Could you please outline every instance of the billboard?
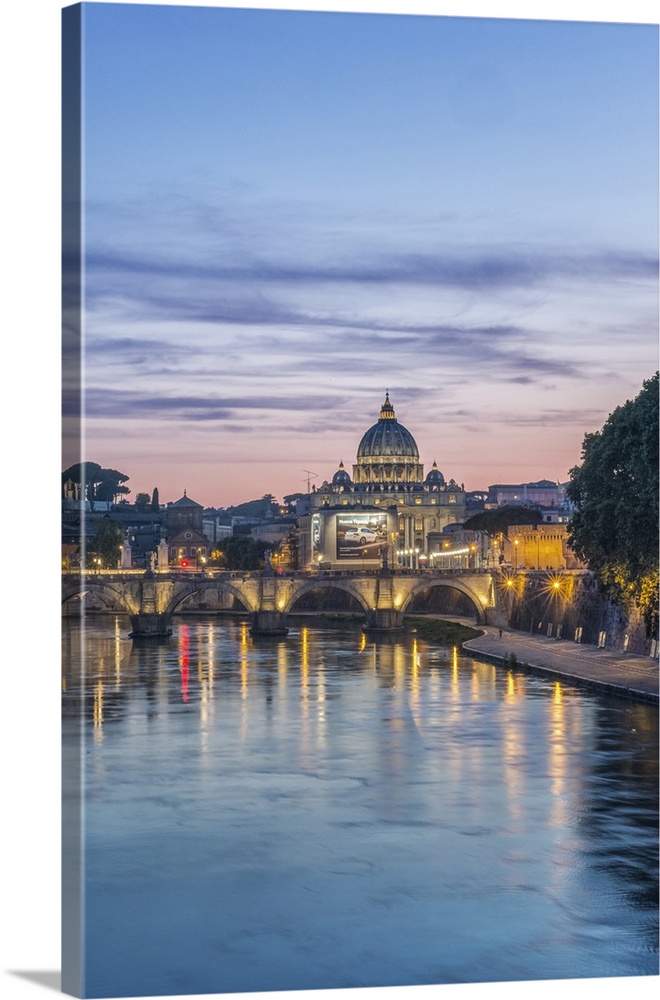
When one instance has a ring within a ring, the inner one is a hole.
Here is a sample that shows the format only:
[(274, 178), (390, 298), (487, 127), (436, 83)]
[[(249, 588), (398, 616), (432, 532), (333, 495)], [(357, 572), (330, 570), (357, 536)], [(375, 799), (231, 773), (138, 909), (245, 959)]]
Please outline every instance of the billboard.
[(320, 543), (321, 527), (319, 514), (315, 513), (312, 517), (311, 522), (311, 546), (312, 560), (317, 561), (321, 548)]
[(366, 513), (364, 514), (353, 514), (337, 515), (336, 524), (336, 559), (378, 559), (382, 548), (387, 546), (387, 513)]

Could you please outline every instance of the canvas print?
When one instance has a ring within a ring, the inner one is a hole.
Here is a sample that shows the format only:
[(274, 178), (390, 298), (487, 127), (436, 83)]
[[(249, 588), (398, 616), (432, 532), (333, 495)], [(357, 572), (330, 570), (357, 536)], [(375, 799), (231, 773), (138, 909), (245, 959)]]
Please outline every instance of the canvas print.
[(124, 997), (655, 977), (658, 972), (658, 25), (83, 2), (63, 10), (63, 437), (62, 494), (63, 991), (77, 997)]

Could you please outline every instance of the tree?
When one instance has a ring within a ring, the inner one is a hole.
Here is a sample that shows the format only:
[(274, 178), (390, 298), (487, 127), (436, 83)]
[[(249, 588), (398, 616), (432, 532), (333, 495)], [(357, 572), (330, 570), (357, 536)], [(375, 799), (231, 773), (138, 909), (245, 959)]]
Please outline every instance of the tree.
[(601, 591), (613, 601), (628, 609), (633, 601), (643, 612), (648, 634), (657, 635), (658, 613), (658, 509), (659, 505), (658, 432), (658, 372), (644, 383), (639, 395), (613, 411), (600, 431), (586, 434), (582, 446), (582, 464), (571, 469), (567, 495), (576, 507), (569, 526), (569, 541), (574, 552), (589, 565), (599, 582)]
[(101, 469), (102, 479), (97, 485), (95, 499), (116, 503), (118, 496), (128, 494), (132, 491), (123, 484), (130, 478), (119, 471), (110, 469)]
[(119, 564), (121, 557), (121, 549), (124, 539), (124, 533), (121, 525), (106, 517), (99, 520), (96, 524), (95, 536), (89, 541), (87, 548), (88, 562), (97, 558), (101, 560), (101, 565), (106, 568), (116, 568)]
[(135, 502), (135, 507), (137, 511), (142, 512), (146, 512), (150, 507), (151, 503), (151, 499), (148, 493), (144, 492), (141, 492), (136, 495)]
[(153, 491), (151, 502), (151, 510), (154, 512), (159, 512), (160, 508), (159, 499), (159, 492), (157, 486)]
[(97, 463), (89, 462), (74, 464), (62, 473), (62, 486), (70, 481), (78, 486), (80, 499), (92, 501), (96, 500), (116, 502), (119, 495), (130, 493), (130, 489), (123, 484), (128, 480), (128, 476), (116, 470), (104, 469)]
[(262, 541), (258, 541), (246, 535), (233, 535), (223, 540), (222, 547), (227, 569), (254, 570), (264, 567), (264, 553), (271, 545)]

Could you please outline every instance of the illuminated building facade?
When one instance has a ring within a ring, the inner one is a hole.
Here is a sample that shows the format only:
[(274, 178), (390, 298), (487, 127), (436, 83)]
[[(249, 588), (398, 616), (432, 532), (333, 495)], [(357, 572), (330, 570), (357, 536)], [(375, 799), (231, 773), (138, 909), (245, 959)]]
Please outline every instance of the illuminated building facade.
[(426, 565), (429, 557), (429, 533), (440, 532), (449, 524), (462, 523), (465, 518), (465, 491), (452, 479), (447, 482), (434, 460), (431, 471), (425, 476), (415, 438), (398, 419), (387, 392), (377, 422), (366, 431), (359, 443), (351, 477), (341, 462), (331, 481), (326, 481), (310, 495), (311, 511), (300, 522), (300, 566), (316, 565), (336, 569), (372, 568), (383, 564), (416, 568)]
[(168, 504), (166, 511), (166, 534), (169, 564), (186, 568), (196, 568), (205, 562), (209, 552), (209, 540), (203, 533), (202, 526), (203, 509), (202, 505), (188, 497), (185, 489), (184, 494), (179, 500)]

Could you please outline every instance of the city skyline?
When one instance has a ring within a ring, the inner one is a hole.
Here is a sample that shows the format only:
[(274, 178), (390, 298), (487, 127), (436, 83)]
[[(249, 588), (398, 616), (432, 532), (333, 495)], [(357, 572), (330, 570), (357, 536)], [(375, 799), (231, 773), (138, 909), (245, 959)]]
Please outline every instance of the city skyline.
[(350, 469), (361, 435), (376, 419), (387, 388), (400, 420), (414, 435), (427, 471), (435, 460), (445, 476), (476, 490), (492, 483), (567, 479), (587, 432), (600, 429), (611, 410), (635, 395), (657, 367), (657, 27), (652, 25), (94, 4), (85, 6), (85, 351), (84, 458), (128, 474), (131, 496), (157, 488), (164, 502), (187, 493), (206, 506), (228, 506), (251, 498), (260, 485), (278, 497), (305, 490), (310, 469), (320, 482), (331, 477), (341, 459)]

